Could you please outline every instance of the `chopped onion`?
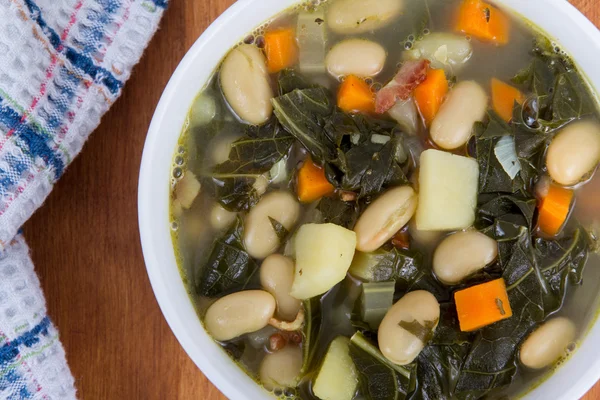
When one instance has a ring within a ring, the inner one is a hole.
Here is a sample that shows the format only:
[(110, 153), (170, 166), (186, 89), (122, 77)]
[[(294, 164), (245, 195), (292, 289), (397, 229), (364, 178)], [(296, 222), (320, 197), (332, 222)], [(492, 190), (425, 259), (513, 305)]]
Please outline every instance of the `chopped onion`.
[(511, 136), (503, 136), (498, 142), (495, 147), (494, 152), (499, 162), (502, 166), (505, 171), (511, 179), (514, 179), (521, 170), (522, 168), (517, 155), (516, 151), (514, 138)]
[(287, 159), (288, 158), (284, 157), (271, 168), (270, 172), (271, 182), (274, 184), (278, 184), (286, 182), (288, 180), (287, 165)]
[(390, 136), (378, 134), (372, 134), (371, 137), (371, 142), (375, 144), (379, 144), (383, 145), (387, 143), (391, 140)]
[(419, 130), (419, 118), (417, 108), (412, 95), (410, 98), (404, 101), (398, 101), (387, 113), (399, 124), (401, 129), (405, 132), (412, 135), (416, 135)]

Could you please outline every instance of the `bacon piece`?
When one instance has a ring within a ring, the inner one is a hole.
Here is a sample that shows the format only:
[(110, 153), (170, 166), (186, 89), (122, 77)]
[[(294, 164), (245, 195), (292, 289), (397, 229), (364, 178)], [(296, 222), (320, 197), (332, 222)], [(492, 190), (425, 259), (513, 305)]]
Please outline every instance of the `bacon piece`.
[(407, 100), (411, 95), (415, 88), (426, 79), (427, 72), (430, 62), (427, 60), (422, 60), (418, 61), (406, 61), (393, 79), (376, 94), (376, 112), (381, 114), (387, 111), (395, 105), (398, 100)]

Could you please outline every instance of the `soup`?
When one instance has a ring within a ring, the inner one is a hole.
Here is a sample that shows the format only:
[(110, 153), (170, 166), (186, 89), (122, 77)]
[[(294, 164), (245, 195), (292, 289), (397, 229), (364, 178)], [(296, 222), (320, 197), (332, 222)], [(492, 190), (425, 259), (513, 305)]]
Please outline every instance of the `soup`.
[(307, 2), (264, 23), (229, 51), (207, 85), (192, 103), (173, 162), (171, 207), (173, 239), (183, 279), (206, 330), (251, 378), (279, 398), (331, 400), (378, 399), (469, 399), (518, 397), (548, 376), (573, 353), (598, 309), (597, 204), (600, 178), (594, 175), (600, 156), (600, 125), (595, 97), (567, 54), (527, 23), (482, 0), (332, 0)]

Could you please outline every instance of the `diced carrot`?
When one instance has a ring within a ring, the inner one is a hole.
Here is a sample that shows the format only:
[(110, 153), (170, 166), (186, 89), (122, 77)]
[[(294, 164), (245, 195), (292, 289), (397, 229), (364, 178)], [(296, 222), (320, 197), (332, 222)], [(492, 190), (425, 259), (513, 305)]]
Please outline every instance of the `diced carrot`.
[(414, 92), (414, 97), (420, 111), (427, 125), (430, 126), (443, 102), (448, 91), (448, 81), (443, 69), (432, 69), (428, 71), (426, 80), (417, 87)]
[(340, 87), (338, 94), (337, 103), (339, 108), (346, 112), (359, 112), (370, 113), (374, 112), (375, 106), (375, 97), (368, 84), (363, 80), (353, 75), (350, 75), (345, 78)]
[(554, 184), (550, 184), (546, 195), (539, 204), (538, 227), (544, 233), (550, 236), (556, 236), (560, 231), (564, 225), (570, 213), (574, 195), (573, 191)]
[(292, 28), (281, 28), (267, 32), (264, 37), (265, 41), (265, 50), (267, 61), (267, 68), (269, 73), (276, 73), (288, 67), (292, 66), (296, 63), (298, 56), (298, 48), (294, 31)]
[(510, 318), (513, 314), (509, 301), (505, 283), (503, 278), (499, 279), (458, 291), (454, 295), (461, 331), (468, 332), (473, 331), (502, 320)]
[(507, 44), (509, 40), (509, 36), (510, 24), (508, 18), (500, 10), (493, 6), (480, 0), (464, 0), (460, 8), (456, 29), (460, 31), (484, 41), (490, 41), (502, 45)]
[(523, 94), (518, 89), (495, 78), (492, 78), (491, 83), (491, 87), (493, 107), (496, 113), (508, 123), (512, 118), (515, 101), (521, 105), (525, 99)]
[(304, 203), (310, 203), (317, 200), (326, 195), (333, 193), (335, 189), (331, 183), (326, 178), (324, 169), (314, 164), (309, 157), (300, 168), (298, 174), (298, 183), (297, 188), (299, 200)]

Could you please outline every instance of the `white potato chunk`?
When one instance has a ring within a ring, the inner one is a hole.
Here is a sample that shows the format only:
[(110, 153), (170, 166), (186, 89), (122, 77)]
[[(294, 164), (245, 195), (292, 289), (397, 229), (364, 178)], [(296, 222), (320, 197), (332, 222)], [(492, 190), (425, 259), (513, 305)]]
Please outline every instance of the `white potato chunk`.
[(355, 394), (358, 382), (358, 374), (349, 352), (350, 341), (344, 337), (337, 337), (330, 345), (327, 352), (314, 384), (313, 389), (314, 394), (321, 400), (352, 400)]
[(333, 224), (306, 224), (299, 229), (295, 238), (295, 245), (296, 261), (294, 282), (290, 294), (300, 300), (308, 299), (326, 292), (345, 278), (350, 266), (356, 249), (356, 234), (352, 231)]
[(416, 220), (417, 229), (423, 231), (446, 231), (463, 229), (471, 226), (475, 219), (475, 211), (477, 203), (477, 197), (479, 173), (479, 167), (477, 161), (471, 158), (460, 156), (437, 150), (427, 150), (421, 154), (420, 163), (419, 185), (420, 189)]

